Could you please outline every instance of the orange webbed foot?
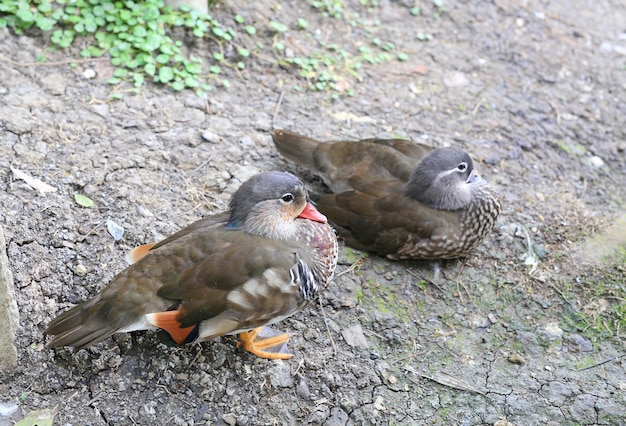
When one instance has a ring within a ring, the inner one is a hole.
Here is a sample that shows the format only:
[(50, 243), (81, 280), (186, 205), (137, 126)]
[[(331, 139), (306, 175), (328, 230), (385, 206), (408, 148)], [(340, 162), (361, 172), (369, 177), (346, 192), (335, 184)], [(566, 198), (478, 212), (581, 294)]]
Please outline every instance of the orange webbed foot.
[(272, 329), (265, 327), (259, 327), (250, 331), (239, 333), (240, 340), (237, 345), (241, 347), (245, 350), (259, 357), (267, 359), (290, 359), (294, 355), (287, 352), (286, 345), (291, 336), (288, 333), (278, 334)]

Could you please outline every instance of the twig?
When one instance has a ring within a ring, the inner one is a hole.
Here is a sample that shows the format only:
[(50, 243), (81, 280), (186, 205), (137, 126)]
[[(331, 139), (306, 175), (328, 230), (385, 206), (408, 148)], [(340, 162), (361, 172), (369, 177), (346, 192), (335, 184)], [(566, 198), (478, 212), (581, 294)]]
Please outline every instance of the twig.
[[(443, 372), (437, 373), (437, 376), (431, 376), (420, 373), (416, 371), (411, 371), (415, 374), (419, 376), (430, 380), (438, 383), (442, 385), (446, 386), (460, 390), (473, 392), (484, 396), (488, 396), (487, 394), (473, 387), (465, 382), (454, 377), (448, 374)], [(406, 374), (405, 374), (406, 377), (415, 384), (419, 384)]]
[(189, 172), (190, 174), (195, 172), (202, 168), (208, 164), (213, 160), (214, 156), (215, 155), (210, 155), (206, 160), (194, 169)]
[(591, 369), (603, 365), (612, 361), (616, 361), (626, 356), (626, 353), (604, 360), (593, 365), (579, 369), (574, 370), (575, 372), (579, 372)]
[(81, 63), (95, 61), (108, 61), (111, 59), (107, 57), (94, 58), (72, 59), (63, 60), (59, 61), (47, 62), (19, 62), (0, 56), (0, 61), (9, 63), (13, 65), (22, 67), (35, 66), (50, 66), (63, 65), (77, 63)]
[(99, 223), (85, 234), (78, 242), (83, 242), (89, 235), (93, 234), (95, 230), (101, 226), (104, 222), (105, 221), (102, 221)]
[(321, 297), (318, 298), (318, 299), (320, 306), (324, 319), (324, 321), (331, 344), (333, 348), (333, 353), (337, 355), (337, 349), (333, 338), (331, 332), (323, 305), (322, 304)]
[(364, 259), (363, 258), (356, 261), (346, 269), (340, 273), (335, 275), (333, 279), (335, 279), (343, 275), (351, 272), (360, 267), (364, 261)]
[(280, 94), (279, 98), (276, 105), (274, 113), (272, 119), (272, 125), (275, 123), (277, 116), (280, 110), (285, 93), (285, 90), (283, 89)]

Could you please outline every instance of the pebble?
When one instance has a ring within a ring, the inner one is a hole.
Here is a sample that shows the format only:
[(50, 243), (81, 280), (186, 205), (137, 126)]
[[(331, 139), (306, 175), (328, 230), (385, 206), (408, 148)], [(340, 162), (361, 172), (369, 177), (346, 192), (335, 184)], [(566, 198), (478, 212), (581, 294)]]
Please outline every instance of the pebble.
[(9, 261), (5, 249), (6, 245), (3, 228), (0, 226), (0, 260), (0, 370), (6, 371), (11, 370), (17, 366), (17, 350), (14, 341), (19, 320), (19, 313), (15, 296), (13, 276), (9, 267)]
[(577, 346), (580, 352), (590, 352), (593, 350), (593, 346), (591, 342), (580, 335), (575, 333), (574, 333), (567, 336), (566, 339), (569, 342)]
[(365, 349), (369, 348), (369, 344), (364, 336), (362, 328), (360, 324), (357, 324), (353, 326), (343, 330), (341, 333), (344, 339), (349, 346)]
[(15, 403), (11, 401), (7, 402), (0, 402), (0, 416), (10, 417), (8, 416), (10, 416), (18, 410), (18, 405)]
[(351, 424), (349, 416), (344, 410), (339, 407), (333, 407), (331, 410), (330, 415), (323, 424), (326, 426), (343, 426), (349, 424)]
[(221, 142), (222, 138), (218, 135), (216, 133), (209, 131), (211, 130), (206, 130), (201, 133), (201, 137), (208, 142), (213, 143), (217, 143)]
[(538, 331), (541, 337), (542, 337), (546, 340), (551, 341), (555, 341), (560, 339), (563, 335), (563, 330), (555, 323), (548, 323), (540, 327)]
[(480, 315), (476, 314), (472, 314), (469, 318), (468, 323), (470, 327), (475, 328), (485, 328), (489, 327), (492, 323), (487, 316)]
[(87, 269), (84, 265), (80, 264), (78, 264), (75, 268), (75, 274), (78, 276), (82, 277), (86, 275), (87, 273)]
[(463, 73), (459, 72), (455, 72), (447, 74), (443, 78), (443, 82), (445, 86), (452, 88), (465, 86), (469, 84), (469, 80)]
[(140, 215), (144, 217), (153, 217), (154, 215), (150, 210), (145, 207), (140, 205), (140, 206), (137, 207), (137, 210)]
[(281, 361), (276, 361), (276, 364), (269, 369), (267, 374), (269, 378), (269, 381), (273, 387), (289, 388), (294, 386), (294, 380), (291, 374), (289, 364)]
[(524, 357), (519, 354), (515, 353), (514, 353), (510, 355), (509, 356), (507, 359), (510, 363), (515, 364), (522, 365), (526, 363), (526, 361)]
[(593, 167), (598, 168), (599, 168), (603, 167), (605, 164), (601, 157), (595, 156), (593, 156), (588, 159), (589, 164)]
[(222, 419), (227, 425), (234, 426), (238, 423), (237, 422), (236, 415), (233, 413), (227, 413), (222, 416)]
[(92, 79), (96, 77), (96, 71), (90, 68), (88, 69), (86, 69), (83, 73), (83, 77), (86, 79)]
[(119, 241), (122, 237), (124, 233), (124, 228), (113, 221), (109, 219), (108, 221), (107, 219), (107, 229), (109, 233), (114, 239), (115, 241)]

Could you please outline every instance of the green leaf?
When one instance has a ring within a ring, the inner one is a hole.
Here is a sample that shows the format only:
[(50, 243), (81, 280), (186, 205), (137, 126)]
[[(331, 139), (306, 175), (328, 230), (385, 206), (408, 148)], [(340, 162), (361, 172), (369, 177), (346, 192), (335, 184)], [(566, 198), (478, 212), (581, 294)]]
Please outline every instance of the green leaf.
[(135, 28), (134, 26), (133, 32), (132, 32), (135, 37), (141, 38), (145, 38), (147, 34), (145, 27), (141, 26), (136, 26)]
[(145, 79), (144, 75), (139, 73), (134, 73), (133, 76), (134, 86), (136, 87), (140, 87), (144, 85)]
[(183, 90), (185, 88), (185, 84), (184, 81), (180, 80), (176, 80), (170, 85), (174, 90), (179, 91)]
[(243, 24), (245, 22), (245, 18), (241, 15), (237, 14), (234, 18), (235, 22), (240, 23), (238, 24)]
[(245, 27), (245, 31), (250, 35), (255, 35), (257, 31), (255, 27), (250, 25), (248, 25)]
[(226, 33), (222, 28), (218, 27), (214, 27), (213, 26), (212, 31), (217, 37), (224, 38), (226, 34)]
[(185, 70), (191, 74), (196, 75), (200, 74), (202, 67), (202, 65), (198, 63), (188, 63), (186, 64), (185, 65)]
[(156, 62), (160, 64), (167, 64), (170, 60), (170, 56), (165, 54), (160, 54), (156, 56)]
[(95, 21), (89, 21), (85, 23), (85, 30), (90, 33), (94, 33), (97, 31), (98, 27), (98, 26)]
[(185, 81), (185, 86), (189, 88), (194, 88), (199, 87), (200, 84), (197, 78), (190, 76), (186, 78), (185, 77), (184, 83)]
[(37, 26), (43, 31), (48, 31), (52, 29), (54, 25), (55, 22), (51, 19), (44, 17), (38, 17), (36, 21)]
[(116, 68), (114, 71), (114, 77), (120, 78), (124, 77), (128, 74), (128, 70), (124, 68)]
[(162, 83), (167, 83), (171, 81), (174, 77), (174, 73), (172, 68), (170, 67), (161, 67), (159, 70), (159, 75), (158, 73), (159, 81)]
[(214, 74), (218, 74), (221, 73), (221, 69), (218, 65), (214, 65), (209, 67), (209, 71)]
[(288, 28), (286, 25), (276, 21), (271, 20), (269, 24), (270, 28), (276, 31), (277, 32), (284, 32), (288, 30)]
[(243, 57), (249, 57), (250, 53), (248, 50), (242, 47), (238, 47), (238, 54)]
[(144, 66), (144, 70), (147, 75), (154, 76), (156, 72), (156, 68), (155, 64), (151, 63), (149, 63)]
[(94, 201), (88, 197), (84, 195), (80, 194), (74, 194), (74, 198), (77, 204), (78, 204), (83, 207), (88, 208), (92, 207), (94, 205)]

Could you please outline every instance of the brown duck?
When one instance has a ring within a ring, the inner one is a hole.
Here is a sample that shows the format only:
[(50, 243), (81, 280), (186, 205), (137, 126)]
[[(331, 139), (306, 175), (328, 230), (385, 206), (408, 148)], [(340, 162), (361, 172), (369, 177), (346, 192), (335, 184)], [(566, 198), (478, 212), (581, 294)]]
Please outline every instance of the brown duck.
[(258, 335), (263, 326), (275, 323), (299, 311), (318, 295), (331, 280), (337, 261), (337, 240), (326, 220), (310, 203), (302, 182), (292, 174), (279, 172), (257, 174), (241, 185), (231, 199), (229, 211), (197, 221), (161, 242), (138, 247), (127, 256), (133, 264), (117, 275), (101, 293), (64, 313), (51, 322), (45, 332), (53, 337), (48, 346), (55, 347), (68, 345), (82, 348), (103, 340), (114, 333), (148, 329), (163, 329), (176, 344), (208, 340), (223, 335), (240, 333), (240, 345), (252, 353), (265, 358), (288, 358), (293, 355), (281, 352), (290, 336), (286, 334), (265, 338)]
[(399, 139), (369, 139), (356, 142), (322, 142), (284, 130), (274, 130), (273, 137), (276, 147), (283, 156), (319, 175), (333, 193), (321, 195), (315, 205), (329, 220), (349, 246), (374, 252), (392, 259), (451, 259), (466, 255), (491, 231), (501, 208), (499, 196), (493, 187), (477, 175), (471, 157), (464, 151), (454, 148), (434, 148)]

